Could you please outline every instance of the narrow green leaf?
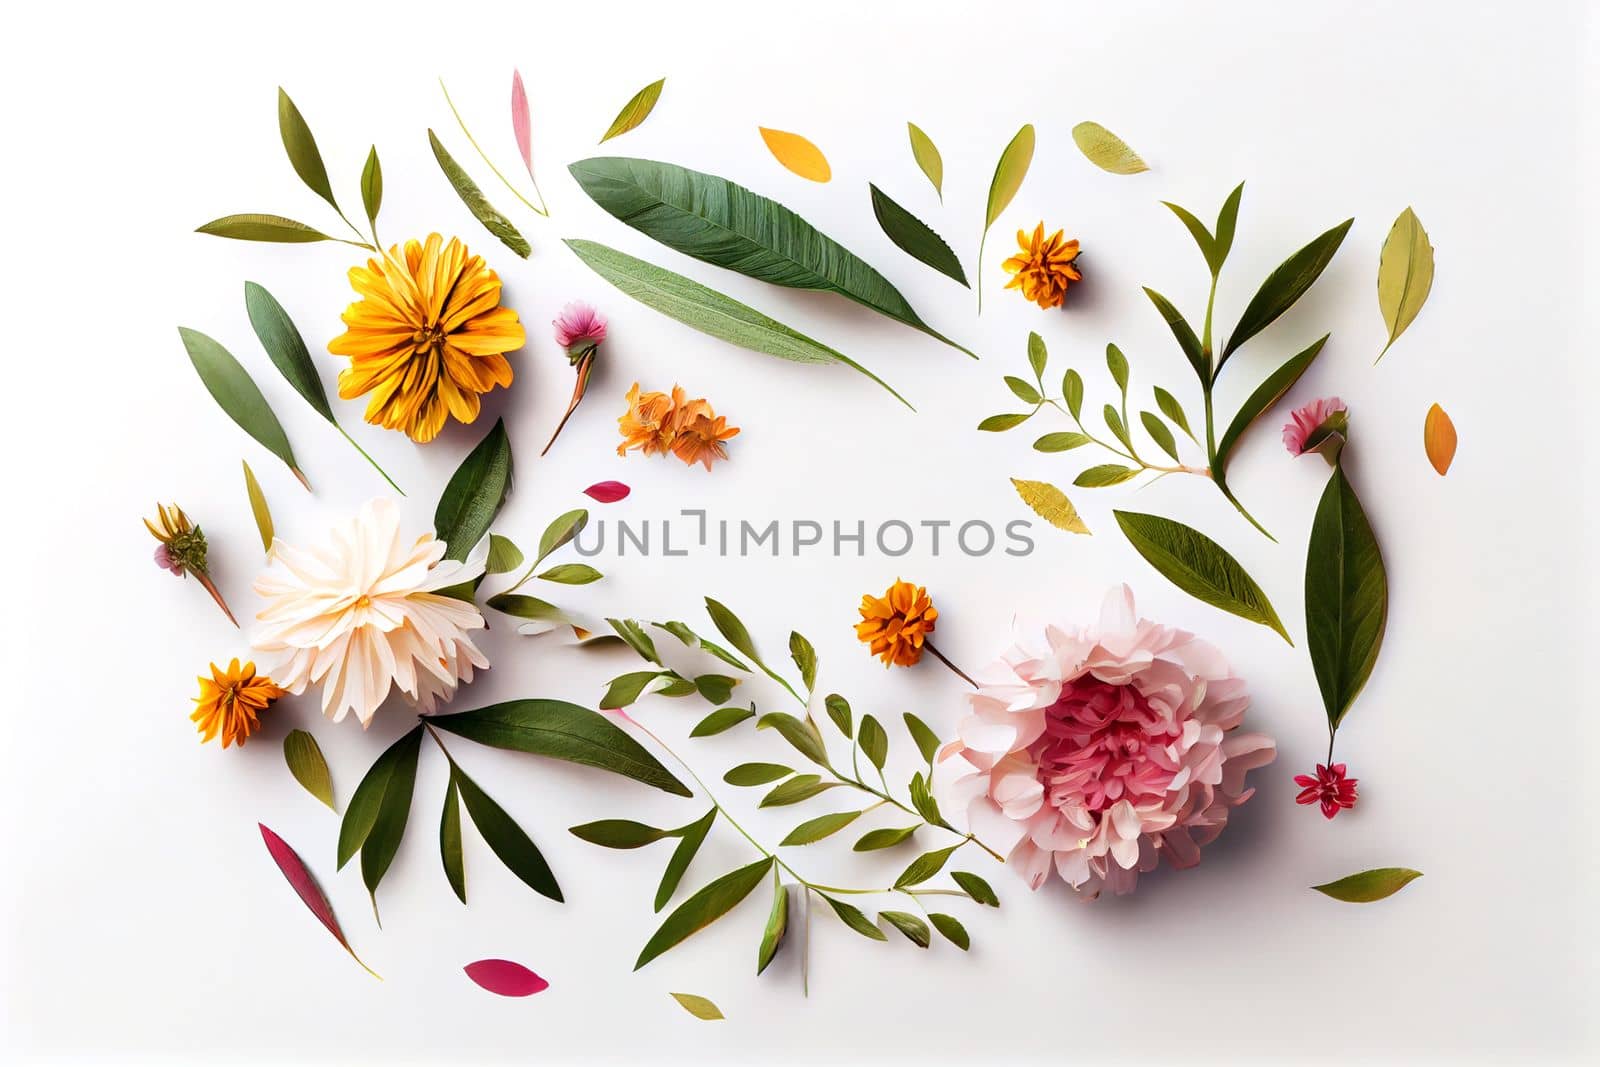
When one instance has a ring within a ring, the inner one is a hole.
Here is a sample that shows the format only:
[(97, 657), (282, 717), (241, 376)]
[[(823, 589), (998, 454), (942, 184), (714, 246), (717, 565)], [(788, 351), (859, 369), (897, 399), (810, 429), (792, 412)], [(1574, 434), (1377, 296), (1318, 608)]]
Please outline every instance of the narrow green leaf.
[(638, 126), (650, 115), (660, 96), (666, 79), (664, 77), (647, 85), (634, 94), (618, 113), (600, 140), (601, 143), (630, 131)]
[(731, 698), (734, 687), (738, 684), (738, 680), (724, 675), (712, 674), (703, 674), (695, 677), (692, 681), (693, 689), (709, 702), (716, 704), (724, 703)]
[(800, 672), (803, 684), (808, 692), (814, 688), (817, 668), (817, 657), (814, 646), (802, 635), (796, 631), (790, 634), (790, 648), (791, 658)]
[(309, 188), (338, 211), (326, 169), (310, 128), (286, 92), (280, 87), (278, 91), (278, 114), (281, 138), (286, 152), (296, 173)]
[(909, 785), (909, 791), (913, 806), (918, 813), (928, 822), (935, 825), (944, 825), (941, 814), (928, 782), (920, 771), (919, 772), (913, 776)]
[(528, 886), (545, 897), (560, 902), (563, 896), (553, 873), (537, 847), (514, 819), (457, 767), (452, 764), (452, 774), (468, 814), (490, 848), (507, 868)]
[(292, 775), (311, 795), (322, 802), (331, 810), (337, 810), (335, 806), (330, 772), (322, 752), (313, 735), (304, 730), (294, 729), (286, 735), (283, 744), (285, 760)]
[(959, 260), (944, 239), (914, 215), (883, 192), (874, 184), (869, 183), (872, 208), (880, 227), (895, 245), (912, 257), (965, 287), (970, 287)]
[(887, 935), (880, 929), (858, 908), (846, 902), (823, 894), (819, 894), (830, 906), (838, 917), (851, 929), (864, 936), (877, 941), (887, 941)]
[(375, 760), (361, 780), (347, 805), (340, 829), (337, 848), (337, 866), (341, 869), (361, 848), (370, 835), (397, 765), (409, 758), (414, 763), (420, 750), (421, 728), (420, 724), (393, 743)]
[(761, 807), (770, 807), (785, 806), (806, 801), (840, 784), (836, 782), (823, 782), (817, 774), (801, 774), (781, 783), (764, 796), (759, 805)]
[(569, 563), (555, 566), (537, 575), (539, 579), (561, 584), (574, 585), (590, 584), (603, 578), (603, 574), (596, 569), (585, 564)]
[(978, 875), (962, 871), (953, 871), (951, 875), (952, 880), (973, 900), (981, 905), (999, 907), (999, 900), (989, 883)]
[(1191, 429), (1185, 413), (1179, 401), (1169, 392), (1158, 386), (1153, 389), (1157, 405), (1163, 415), (1177, 426), (1194, 442), (1198, 444), (1196, 437)]
[(436, 161), (459, 197), (473, 215), (485, 228), (518, 256), (527, 259), (533, 249), (512, 223), (491, 204), (474, 181), (449, 153), (431, 129), (428, 129), (428, 137)]
[(692, 796), (694, 792), (672, 775), (660, 762), (606, 716), (568, 702), (546, 699), (525, 699), (505, 702), (454, 714), (429, 716), (429, 722), (435, 727), (491, 747), (540, 755), (609, 771), (678, 796)]
[(764, 714), (757, 722), (758, 729), (774, 729), (797, 750), (813, 762), (826, 767), (829, 763), (825, 746), (820, 734), (811, 723), (781, 712)]
[(363, 207), (370, 226), (375, 227), (375, 223), (380, 211), (383, 193), (383, 179), (380, 161), (374, 145), (369, 148), (369, 154), (365, 162), (361, 177), (361, 191)]
[(688, 867), (709, 833), (718, 814), (718, 809), (714, 806), (704, 816), (684, 829), (679, 844), (670, 858), (654, 899), (653, 910), (659, 913), (674, 894)]
[(1023, 402), (1036, 405), (1042, 402), (1041, 394), (1034, 386), (1019, 377), (1007, 375), (1004, 380), (1009, 389)]
[(1161, 202), (1172, 211), (1184, 225), (1199, 248), (1213, 277), (1220, 273), (1221, 263), (1217, 255), (1215, 239), (1203, 223), (1189, 211), (1175, 203), (1165, 201)]
[(1198, 531), (1177, 521), (1154, 515), (1114, 510), (1114, 516), (1133, 547), (1160, 573), (1180, 589), (1210, 605), (1273, 630), (1292, 646), (1292, 641), (1266, 595), (1236, 560), (1218, 544)]
[(274, 535), (274, 526), (268, 505), (261, 487), (247, 461), (243, 461), (243, 470), (247, 493), (255, 523), (265, 551), (270, 554)]
[(653, 641), (636, 621), (624, 619), (608, 618), (607, 621), (622, 639), (640, 656), (648, 661), (660, 665), (661, 661)]
[(571, 625), (571, 620), (556, 606), (540, 599), (526, 595), (501, 593), (488, 598), (487, 605), (508, 615), (534, 622)]
[(1100, 464), (1087, 469), (1079, 474), (1074, 481), (1074, 485), (1079, 487), (1098, 488), (1108, 487), (1120, 484), (1138, 476), (1138, 470), (1117, 464)]
[(789, 776), (794, 773), (792, 768), (778, 764), (759, 762), (739, 764), (726, 772), (723, 779), (728, 784), (743, 787), (764, 785)]
[(524, 555), (514, 542), (502, 535), (490, 533), (490, 545), (486, 570), (490, 574), (499, 574), (508, 573), (519, 568), (524, 561)]
[(376, 891), (399, 848), (408, 821), (420, 748), (421, 725), (411, 730), (390, 748), (395, 754), (385, 778), (383, 792), (377, 803), (374, 817), (360, 847), (360, 866), (364, 884), (374, 899)]
[(827, 715), (837, 728), (847, 738), (854, 738), (853, 712), (847, 700), (839, 694), (830, 694), (825, 697), (824, 704)]
[(919, 168), (934, 187), (942, 204), (943, 161), (940, 152), (930, 137), (913, 123), (908, 122), (907, 126), (913, 156)]
[(858, 734), (858, 740), (862, 751), (876, 768), (881, 771), (885, 766), (889, 742), (887, 734), (882, 725), (870, 714), (862, 718)]
[(926, 922), (916, 916), (906, 912), (887, 910), (879, 912), (879, 918), (888, 922), (920, 948), (928, 948), (931, 942), (931, 932)]
[(845, 828), (864, 813), (860, 810), (824, 814), (803, 822), (793, 829), (779, 844), (785, 846), (801, 846), (819, 841)]
[(1029, 363), (1037, 381), (1042, 382), (1042, 375), (1047, 365), (1048, 357), (1047, 347), (1041, 336), (1036, 332), (1030, 331), (1027, 344), (1027, 350)]
[(891, 386), (845, 355), (744, 304), (684, 276), (592, 241), (569, 239), (563, 242), (588, 266), (631, 298), (696, 330), (742, 348), (794, 362), (843, 364), (871, 379), (908, 407), (912, 407)]
[(881, 850), (893, 847), (911, 838), (919, 827), (915, 825), (901, 828), (881, 828), (868, 831), (853, 846), (853, 850), (860, 852)]
[(658, 678), (670, 676), (670, 672), (656, 671), (643, 671), (624, 674), (611, 680), (598, 706), (603, 710), (613, 710), (630, 706), (638, 700), (648, 686)]
[(1116, 345), (1108, 343), (1106, 350), (1106, 360), (1108, 369), (1121, 394), (1126, 397), (1129, 375), (1129, 367), (1127, 359)]
[(179, 326), (180, 336), (195, 370), (219, 407), (242, 429), (266, 449), (285, 463), (301, 482), (309, 486), (299, 469), (286, 435), (259, 389), (239, 362), (220, 344), (205, 334)]
[(635, 849), (677, 835), (674, 831), (660, 829), (630, 820), (612, 819), (598, 821), (571, 827), (568, 831), (586, 842), (607, 848), (624, 850)]
[(553, 553), (576, 538), (585, 527), (589, 517), (587, 509), (579, 508), (564, 513), (552, 521), (542, 534), (539, 543), (536, 564), (541, 562)]
[(231, 239), (270, 243), (311, 243), (336, 239), (307, 225), (286, 217), (261, 213), (242, 213), (219, 218), (197, 227), (196, 232)]
[(778, 869), (775, 865), (773, 871), (774, 896), (768, 919), (758, 951), (757, 974), (761, 974), (773, 960), (783, 941), (787, 928), (789, 893), (787, 887), (782, 884)]
[(1291, 256), (1270, 274), (1245, 309), (1222, 351), (1218, 366), (1219, 370), (1232, 353), (1287, 311), (1315, 282), (1336, 253), (1354, 220), (1349, 219), (1321, 234)]
[(994, 223), (1009, 205), (1021, 186), (1031, 164), (1035, 143), (1034, 127), (1025, 123), (1013, 137), (1001, 154), (991, 181), (986, 204), (985, 219), (986, 229)]
[(1148, 171), (1148, 166), (1136, 152), (1117, 136), (1099, 124), (1091, 121), (1084, 121), (1074, 126), (1071, 132), (1074, 142), (1087, 159), (1102, 170), (1119, 175), (1130, 175)]
[(697, 634), (684, 623), (676, 621), (652, 624), (666, 631), (679, 639), (687, 648), (701, 650), (709, 654), (740, 671), (749, 672), (751, 668), (723, 647), (707, 640)]
[(1188, 361), (1203, 385), (1209, 387), (1212, 377), (1212, 373), (1209, 356), (1204, 350), (1200, 340), (1175, 306), (1161, 294), (1145, 286), (1144, 291), (1168, 325)]
[(729, 912), (754, 890), (773, 868), (774, 859), (766, 857), (722, 876), (692, 895), (670, 914), (642, 950), (634, 966), (637, 970)]
[(497, 419), (494, 425), (471, 451), (450, 478), (436, 507), (434, 523), (436, 537), (447, 544), (446, 559), (465, 560), (470, 552), (488, 533), (491, 525), (512, 488), (513, 478), (512, 452), (503, 419)]
[(701, 1020), (710, 1021), (724, 1020), (725, 1016), (713, 1002), (706, 998), (698, 995), (674, 992), (669, 994), (688, 1012)]
[(1065, 373), (1063, 379), (1063, 397), (1069, 410), (1075, 419), (1080, 418), (1084, 394), (1084, 385), (1081, 377), (1075, 369), (1069, 368)]
[(1377, 539), (1342, 466), (1336, 466), (1320, 501), (1312, 525), (1305, 574), (1305, 600), (1308, 649), (1331, 729), (1336, 730), (1369, 678), (1378, 657), (1386, 626), (1388, 599), (1387, 577)]
[(247, 281), (245, 285), (245, 300), (247, 313), (255, 333), (274, 365), (299, 394), (326, 420), (337, 424), (324, 387), (302, 337), (285, 310), (270, 292), (256, 283)]
[(704, 600), (707, 612), (720, 633), (737, 650), (759, 664), (760, 659), (751, 636), (743, 623), (732, 611), (716, 600), (706, 596)]
[(1380, 309), (1388, 332), (1388, 339), (1378, 358), (1382, 357), (1417, 316), (1430, 293), (1434, 270), (1434, 251), (1424, 228), (1411, 208), (1407, 207), (1395, 221), (1382, 247), (1378, 277), (1378, 296)]
[(922, 720), (912, 713), (907, 712), (902, 714), (904, 723), (923, 759), (931, 765), (940, 745), (938, 735)]
[(986, 432), (1000, 432), (1008, 430), (1026, 421), (1034, 413), (1030, 412), (1018, 414), (1014, 413), (998, 414), (985, 418), (978, 424), (977, 429)]
[(1128, 430), (1116, 408), (1109, 403), (1103, 406), (1102, 416), (1108, 428), (1116, 439), (1128, 450), (1133, 451)]
[(711, 712), (692, 729), (689, 736), (693, 738), (712, 736), (723, 732), (743, 722), (755, 717), (754, 708), (728, 707)]
[(1140, 420), (1147, 433), (1166, 454), (1172, 458), (1175, 463), (1179, 461), (1175, 437), (1172, 432), (1158, 416), (1147, 410), (1141, 410), (1140, 415)]
[(921, 884), (940, 872), (950, 857), (960, 845), (956, 845), (923, 854), (915, 859), (894, 882), (893, 887), (899, 889)]
[(1218, 443), (1215, 465), (1225, 471), (1226, 465), (1240, 439), (1254, 421), (1273, 407), (1277, 402), (1299, 379), (1317, 357), (1330, 336), (1326, 334), (1304, 350), (1288, 360), (1262, 383), (1243, 404)]
[(1213, 269), (1213, 273), (1219, 273), (1230, 252), (1235, 235), (1237, 219), (1245, 183), (1242, 182), (1231, 191), (1220, 210), (1214, 233), (1214, 254), (1216, 258), (1216, 265)]
[(467, 904), (462, 836), (461, 830), (459, 793), (456, 779), (453, 771), (448, 782), (442, 810), (439, 835), (442, 864), (452, 890), (463, 904)]
[(929, 913), (929, 920), (940, 934), (963, 951), (968, 951), (970, 947), (970, 937), (964, 926), (953, 916), (943, 913)]
[(1092, 438), (1085, 434), (1073, 431), (1060, 431), (1042, 435), (1032, 444), (1035, 450), (1044, 453), (1059, 453), (1083, 446), (1092, 442)]
[(1311, 888), (1337, 900), (1354, 903), (1367, 903), (1383, 899), (1397, 892), (1415, 879), (1423, 875), (1420, 871), (1404, 868), (1379, 868), (1362, 872)]

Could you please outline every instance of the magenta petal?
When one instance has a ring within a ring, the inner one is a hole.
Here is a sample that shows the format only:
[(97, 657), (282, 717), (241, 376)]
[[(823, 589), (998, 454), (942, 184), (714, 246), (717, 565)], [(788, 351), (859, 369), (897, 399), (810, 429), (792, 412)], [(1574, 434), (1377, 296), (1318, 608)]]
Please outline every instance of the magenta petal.
[(544, 991), (550, 985), (547, 981), (529, 969), (515, 962), (502, 959), (484, 959), (465, 965), (464, 970), (468, 977), (487, 991), (506, 997), (525, 997)]
[(616, 481), (602, 481), (588, 487), (583, 492), (600, 503), (611, 503), (619, 501), (627, 497), (631, 491), (629, 485)]

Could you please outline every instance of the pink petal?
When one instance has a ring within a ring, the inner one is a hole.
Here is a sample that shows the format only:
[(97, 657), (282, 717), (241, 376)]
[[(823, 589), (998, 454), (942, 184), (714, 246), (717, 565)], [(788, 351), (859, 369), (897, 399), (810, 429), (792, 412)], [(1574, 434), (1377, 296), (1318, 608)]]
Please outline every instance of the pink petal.
[(627, 497), (631, 491), (629, 485), (616, 481), (602, 481), (588, 487), (584, 493), (600, 503), (612, 503), (617, 502)]
[(511, 110), (515, 137), (521, 154), (530, 175), (532, 175), (531, 152), (531, 125), (527, 97), (519, 71), (514, 70), (511, 98)]
[(525, 997), (544, 991), (550, 985), (547, 981), (529, 969), (515, 962), (502, 959), (483, 959), (464, 966), (465, 974), (481, 987), (490, 992), (504, 997)]

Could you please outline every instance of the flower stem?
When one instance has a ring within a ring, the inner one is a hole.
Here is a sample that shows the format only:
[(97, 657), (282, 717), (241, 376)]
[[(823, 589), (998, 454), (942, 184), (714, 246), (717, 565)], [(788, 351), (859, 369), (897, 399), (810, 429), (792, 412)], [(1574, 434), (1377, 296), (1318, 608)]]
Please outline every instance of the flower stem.
[(979, 685), (965, 672), (957, 666), (934, 646), (932, 642), (924, 640), (924, 648), (932, 655), (973, 688), (978, 689)]
[(386, 472), (344, 428), (335, 424), (341, 434), (384, 479), (393, 489), (403, 497), (407, 494), (403, 491)]
[(194, 571), (196, 578), (211, 596), (224, 613), (230, 622), (238, 629), (239, 623), (224, 600), (218, 588), (208, 574), (202, 571)]

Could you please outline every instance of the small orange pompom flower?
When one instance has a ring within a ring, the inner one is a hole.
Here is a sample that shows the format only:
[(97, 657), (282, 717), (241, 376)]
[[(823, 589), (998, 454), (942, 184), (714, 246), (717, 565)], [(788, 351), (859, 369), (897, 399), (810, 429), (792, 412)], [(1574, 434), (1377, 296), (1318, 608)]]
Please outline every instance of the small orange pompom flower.
[(1020, 288), (1025, 298), (1045, 309), (1061, 306), (1070, 283), (1082, 281), (1082, 276), (1075, 265), (1080, 249), (1078, 240), (1063, 241), (1064, 231), (1058, 230), (1046, 240), (1042, 220), (1030, 237), (1025, 231), (1019, 230), (1017, 236), (1021, 252), (1004, 261), (1003, 268), (1014, 276), (1005, 288)]
[(236, 657), (225, 670), (212, 663), (211, 677), (199, 676), (200, 696), (194, 700), (197, 706), (191, 717), (202, 734), (202, 744), (211, 741), (220, 733), (224, 749), (235, 743), (241, 745), (260, 727), (259, 715), (285, 694), (283, 690), (266, 677), (257, 675), (253, 663), (245, 663), (242, 668)]
[(912, 666), (919, 661), (926, 643), (926, 635), (933, 631), (938, 614), (924, 588), (897, 579), (881, 598), (864, 595), (859, 609), (862, 621), (855, 626), (857, 636), (886, 665)]
[(710, 471), (714, 459), (727, 459), (727, 454), (723, 443), (740, 432), (739, 427), (728, 427), (726, 417), (718, 416), (704, 398), (689, 400), (681, 386), (674, 385), (671, 394), (656, 392), (641, 392), (639, 383), (635, 382), (626, 395), (628, 410), (617, 420), (623, 441), (617, 448), (618, 456), (637, 450), (645, 455), (672, 454), (688, 465), (700, 462)]

